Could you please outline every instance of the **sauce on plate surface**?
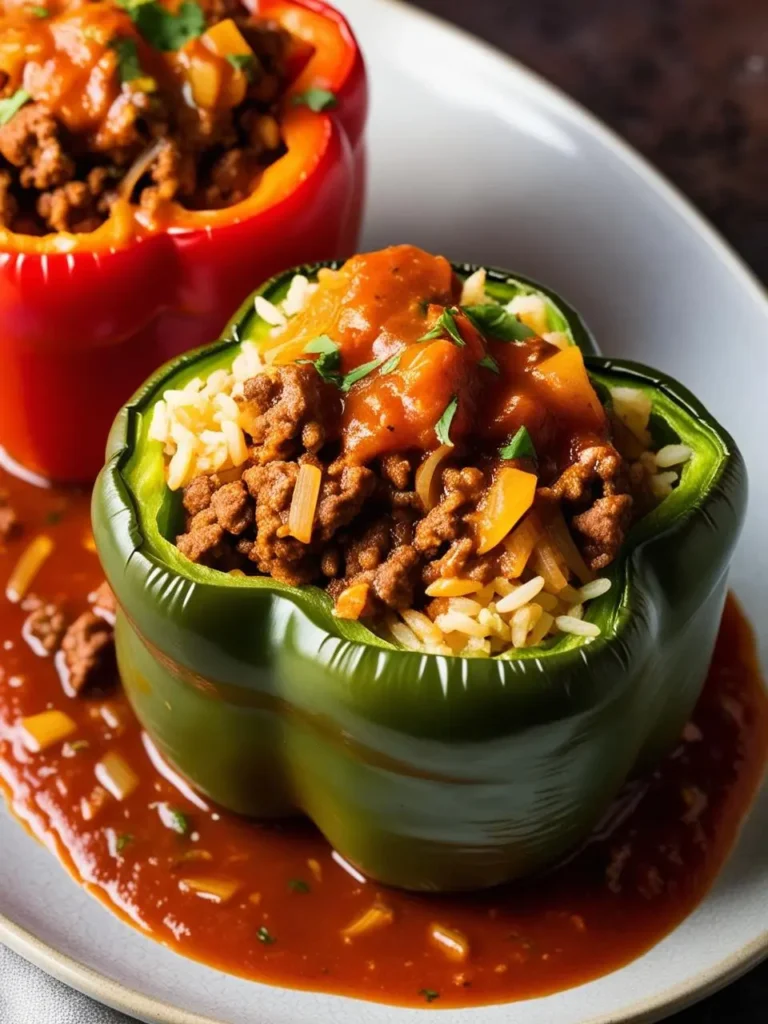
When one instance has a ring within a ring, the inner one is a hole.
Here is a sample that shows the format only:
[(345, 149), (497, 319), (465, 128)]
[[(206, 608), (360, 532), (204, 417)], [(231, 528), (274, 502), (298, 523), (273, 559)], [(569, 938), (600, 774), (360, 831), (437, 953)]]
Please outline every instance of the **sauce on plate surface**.
[[(232, 973), (265, 982), (406, 1005), (473, 1006), (539, 996), (588, 981), (635, 959), (677, 925), (701, 901), (729, 850), (762, 777), (768, 743), (768, 701), (758, 671), (751, 632), (734, 599), (728, 600), (710, 674), (699, 704), (678, 745), (649, 777), (630, 783), (602, 828), (569, 862), (544, 876), (481, 894), (431, 897), (387, 890), (365, 880), (335, 855), (318, 832), (305, 822), (260, 825), (220, 811), (175, 781), (143, 735), (119, 686), (67, 696), (54, 657), (40, 654), (22, 635), (33, 595), (61, 605), (70, 621), (89, 607), (89, 597), (104, 579), (90, 537), (88, 495), (32, 487), (0, 471), (0, 484), (24, 526), (23, 533), (0, 547), (0, 779), (14, 813), (96, 897), (143, 932), (180, 953)], [(34, 754), (25, 741), (20, 720), (47, 710), (63, 710), (77, 726), (67, 739)], [(21, 602), (6, 599), (5, 585), (26, 546), (43, 533), (54, 545)], [(138, 776), (138, 785), (124, 800), (117, 800), (103, 785), (96, 764), (117, 752)]]

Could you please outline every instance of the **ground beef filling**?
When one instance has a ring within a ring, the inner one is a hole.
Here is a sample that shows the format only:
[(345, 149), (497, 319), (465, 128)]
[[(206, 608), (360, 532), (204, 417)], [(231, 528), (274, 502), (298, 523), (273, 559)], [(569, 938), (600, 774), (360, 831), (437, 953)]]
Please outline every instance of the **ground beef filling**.
[[(190, 101), (176, 73), (155, 80), (148, 72), (142, 77), (121, 82), (119, 64), (107, 72), (110, 81), (100, 81), (102, 62), (95, 66), (86, 91), (117, 95), (98, 125), (75, 131), (68, 129), (56, 108), (44, 102), (27, 101), (0, 129), (0, 225), (20, 233), (91, 232), (104, 222), (118, 197), (131, 199), (153, 214), (161, 203), (173, 200), (193, 209), (216, 209), (240, 202), (252, 192), (260, 172), (285, 152), (278, 117), (279, 102), (287, 84), (287, 61), (295, 43), (275, 21), (252, 16), (238, 0), (200, 0), (208, 27), (231, 19), (255, 55), (243, 73), (243, 98), (233, 106), (223, 102), (207, 107)], [(45, 73), (45, 64), (34, 64), (34, 45), (29, 46), (30, 61), (12, 77), (0, 71), (0, 99), (7, 100), (17, 93), (22, 77), (34, 82)], [(115, 39), (134, 38), (129, 14), (113, 4), (125, 22)], [(4, 32), (16, 39), (19, 25), (0, 21), (0, 43)], [(71, 39), (89, 28), (75, 20)], [(163, 56), (155, 53), (151, 70), (162, 67)], [(97, 7), (110, 6), (110, 0), (99, 0)]]
[[(416, 493), (414, 480), (418, 462), (416, 454), (389, 454), (364, 467), (339, 454), (339, 390), (323, 381), (312, 365), (289, 365), (252, 378), (244, 384), (243, 410), (251, 438), (247, 465), (223, 475), (197, 476), (182, 491), (187, 530), (175, 542), (188, 559), (222, 570), (265, 574), (290, 585), (315, 584), (326, 587), (334, 600), (355, 583), (368, 585), (365, 615), (425, 606), (425, 588), (439, 577), (461, 576), (484, 583), (505, 572), (503, 545), (482, 556), (478, 554), (472, 519), (493, 478), (494, 463), (473, 467), (459, 449), (442, 470), (440, 500), (427, 512)], [(621, 455), (607, 441), (584, 448), (577, 461), (537, 492), (537, 504), (545, 511), (553, 503), (562, 509), (590, 569), (601, 570), (615, 558), (634, 515), (628, 470)], [(303, 543), (289, 534), (289, 512), (301, 465), (309, 461), (323, 472), (310, 544)]]
[(71, 621), (62, 604), (43, 601), (33, 596), (26, 599), (25, 606), (29, 612), (23, 627), (23, 636), (34, 652), (41, 657), (55, 656), (63, 684), (71, 696), (95, 689), (108, 689), (116, 677), (116, 663), (114, 643), (114, 626), (116, 603), (111, 587), (105, 582), (89, 598), (90, 608)]

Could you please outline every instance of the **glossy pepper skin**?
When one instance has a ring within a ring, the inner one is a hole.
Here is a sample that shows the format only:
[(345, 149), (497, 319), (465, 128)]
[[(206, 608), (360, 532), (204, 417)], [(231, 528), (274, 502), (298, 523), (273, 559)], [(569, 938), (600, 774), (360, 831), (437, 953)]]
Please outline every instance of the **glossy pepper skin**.
[[(107, 222), (93, 234), (24, 236), (0, 229), (0, 313), (3, 327), (0, 342), (0, 443), (15, 460), (39, 475), (65, 482), (93, 481), (102, 464), (104, 441), (119, 406), (160, 363), (219, 334), (232, 311), (261, 279), (302, 260), (342, 257), (354, 251), (362, 212), (365, 163), (363, 131), (367, 108), (366, 78), (360, 51), (344, 18), (321, 0), (262, 0), (258, 10), (316, 48), (313, 55), (291, 86), (284, 102), (282, 126), (288, 152), (265, 171), (254, 193), (241, 204), (215, 212), (175, 209), (169, 222), (149, 228), (140, 224), (129, 204), (118, 204)], [(312, 85), (333, 91), (338, 105), (322, 113), (292, 103), (292, 99)]]
[[(687, 390), (667, 376), (636, 364), (589, 356), (588, 368), (596, 385), (638, 387), (653, 400), (652, 428), (662, 443), (677, 437), (695, 450), (675, 491), (634, 527), (611, 570), (612, 589), (588, 606), (588, 618), (601, 624), (602, 635), (590, 643), (565, 634), (546, 647), (488, 659), (433, 656), (395, 649), (359, 623), (334, 619), (328, 597), (315, 587), (292, 588), (266, 578), (237, 578), (189, 563), (164, 537), (176, 533), (179, 500), (166, 491), (159, 445), (146, 440), (150, 408), (165, 389), (232, 362), (238, 339), (264, 334), (249, 300), (218, 342), (161, 368), (121, 411), (111, 433), (107, 461), (93, 493), (93, 527), (100, 558), (118, 599), (117, 646), (121, 677), (137, 714), (164, 756), (209, 798), (237, 812), (267, 819), (303, 812), (311, 817), (341, 855), (379, 882), (415, 890), (469, 890), (501, 883), (553, 863), (587, 836), (628, 776), (646, 767), (676, 740), (705, 678), (725, 596), (727, 567), (742, 523), (746, 499), (746, 471), (734, 442)], [(561, 303), (549, 313), (551, 328), (570, 327), (571, 340), (593, 347), (577, 316)], [(488, 289), (501, 299), (518, 289), (494, 271)], [(284, 294), (290, 273), (268, 283), (261, 292), (276, 299)]]

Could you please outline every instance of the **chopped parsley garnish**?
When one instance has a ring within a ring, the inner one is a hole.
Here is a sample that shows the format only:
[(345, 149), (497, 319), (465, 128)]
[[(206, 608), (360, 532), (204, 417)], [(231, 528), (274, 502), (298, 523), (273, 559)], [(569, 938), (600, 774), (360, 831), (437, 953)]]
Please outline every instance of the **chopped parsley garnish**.
[(137, 46), (134, 39), (126, 38), (116, 38), (111, 43), (111, 48), (115, 50), (118, 60), (118, 68), (121, 83), (127, 83), (143, 77), (144, 73), (139, 59)]
[(10, 97), (0, 100), (0, 126), (7, 124), (24, 105), (31, 99), (31, 95), (25, 89), (20, 88)]
[(458, 397), (454, 396), (450, 401), (437, 423), (435, 427), (436, 434), (441, 444), (446, 445), (453, 446), (453, 442), (450, 438), (450, 428), (458, 407)]
[(119, 853), (123, 851), (129, 844), (133, 842), (134, 838), (131, 834), (125, 833), (119, 833), (115, 839), (115, 850)]
[(399, 365), (401, 357), (401, 353), (396, 353), (384, 362), (381, 367), (381, 374), (383, 375), (393, 372)]
[(438, 991), (426, 988), (424, 988), (419, 991), (419, 995), (423, 996), (426, 1002), (430, 1003), (434, 1001), (439, 998), (439, 993)]
[(257, 937), (259, 941), (266, 945), (270, 945), (275, 943), (276, 939), (265, 926), (260, 926), (257, 932)]
[(484, 336), (507, 342), (522, 341), (531, 337), (535, 337), (536, 333), (513, 314), (509, 313), (503, 306), (491, 304), (480, 304), (461, 307), (463, 312), (467, 315), (477, 328)]
[(302, 351), (307, 354), (317, 354), (318, 358), (314, 360), (296, 360), (300, 363), (311, 363), (323, 380), (340, 386), (340, 369), (341, 363), (340, 346), (327, 335), (322, 335), (310, 341)]
[(500, 375), (500, 369), (497, 361), (489, 354), (487, 354), (478, 362), (478, 366), (489, 370), (498, 375)]
[(353, 385), (373, 372), (383, 364), (383, 360), (377, 359), (360, 365), (352, 370), (343, 377), (339, 385), (342, 391), (346, 392), (350, 390)]
[(174, 14), (155, 0), (119, 0), (120, 4), (126, 9), (138, 30), (147, 42), (158, 50), (168, 52), (179, 50), (188, 42), (202, 35), (206, 27), (204, 11), (195, 0), (184, 0)]
[(292, 879), (288, 881), (288, 886), (291, 891), (297, 893), (305, 894), (310, 892), (310, 887), (308, 883), (302, 879)]
[(432, 329), (419, 339), (419, 341), (426, 341), (441, 337), (446, 332), (454, 342), (460, 347), (465, 347), (465, 342), (460, 333), (455, 321), (454, 315), (458, 310), (445, 308)]
[(256, 65), (256, 54), (248, 53), (246, 54), (227, 54), (226, 58), (233, 68), (244, 73), (250, 82), (252, 78)]
[(28, 9), (31, 14), (36, 17), (41, 18), (47, 18), (49, 15), (49, 11), (45, 6), (39, 5), (31, 5)]
[(189, 831), (190, 826), (188, 817), (181, 811), (166, 804), (158, 804), (158, 812), (161, 820), (164, 826), (181, 835), (186, 835)]
[(529, 458), (535, 461), (537, 457), (536, 451), (529, 433), (525, 426), (521, 426), (508, 444), (499, 449), (499, 453), (502, 459), (512, 459)]
[(295, 95), (291, 101), (294, 106), (298, 106), (303, 105), (315, 112), (321, 112), (335, 108), (339, 104), (334, 93), (326, 89), (314, 87), (310, 87), (301, 93)]

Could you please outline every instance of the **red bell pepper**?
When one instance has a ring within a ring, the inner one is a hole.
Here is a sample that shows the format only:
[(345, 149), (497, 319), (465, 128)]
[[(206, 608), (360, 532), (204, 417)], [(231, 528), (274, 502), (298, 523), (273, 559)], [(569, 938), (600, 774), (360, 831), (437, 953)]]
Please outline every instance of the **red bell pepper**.
[[(55, 480), (76, 482), (93, 480), (101, 466), (108, 428), (118, 408), (149, 373), (173, 355), (215, 339), (231, 314), (257, 283), (285, 267), (309, 261), (348, 256), (355, 250), (363, 205), (364, 159), (363, 131), (368, 103), (363, 59), (345, 19), (321, 0), (262, 0), (258, 9), (314, 48), (312, 54), (285, 96), (282, 129), (288, 152), (265, 170), (252, 196), (235, 206), (210, 212), (176, 208), (170, 224), (148, 226), (135, 208), (118, 202), (107, 221), (94, 233), (27, 236), (0, 229), (0, 444), (12, 458), (36, 473)], [(318, 113), (290, 101), (310, 86), (331, 90), (338, 100), (334, 109)]]

